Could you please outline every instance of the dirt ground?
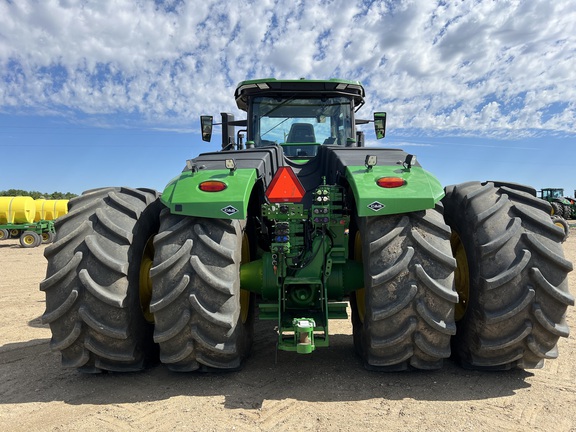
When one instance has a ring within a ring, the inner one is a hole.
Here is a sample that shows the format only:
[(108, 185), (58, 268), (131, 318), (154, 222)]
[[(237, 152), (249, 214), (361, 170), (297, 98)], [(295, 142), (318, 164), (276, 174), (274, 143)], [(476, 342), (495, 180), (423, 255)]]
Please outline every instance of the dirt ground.
[[(385, 374), (365, 371), (354, 353), (350, 322), (336, 321), (331, 326), (331, 348), (318, 350), (308, 357), (280, 351), (276, 357), (273, 323), (257, 323), (253, 353), (242, 372), (203, 375), (171, 373), (161, 365), (141, 373), (87, 375), (61, 368), (59, 355), (49, 349), (50, 331), (39, 319), (44, 311), (44, 294), (39, 289), (39, 283), (45, 276), (46, 262), (43, 256), (45, 246), (23, 250), (15, 240), (0, 241), (0, 427), (3, 431), (66, 430), (102, 431), (179, 430), (208, 431), (250, 431), (259, 430), (292, 431), (313, 430), (318, 431), (399, 430), (422, 431), (576, 431), (576, 337), (562, 339), (559, 344), (560, 358), (547, 362), (541, 370), (490, 373), (465, 371), (449, 360), (441, 371)], [(564, 245), (566, 257), (576, 263), (576, 227)], [(576, 308), (569, 308), (568, 322), (576, 335)], [(576, 292), (576, 271), (569, 275), (572, 292)]]

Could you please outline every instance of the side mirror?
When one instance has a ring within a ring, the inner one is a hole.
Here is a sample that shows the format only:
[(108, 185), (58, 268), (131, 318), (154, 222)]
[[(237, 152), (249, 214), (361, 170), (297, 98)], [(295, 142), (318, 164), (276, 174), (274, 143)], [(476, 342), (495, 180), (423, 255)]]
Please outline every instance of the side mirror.
[(210, 143), (212, 132), (213, 120), (213, 116), (202, 116), (200, 117), (202, 136), (202, 140)]
[(386, 125), (386, 112), (375, 112), (374, 115), (374, 125), (376, 137), (377, 139), (381, 139), (385, 137)]

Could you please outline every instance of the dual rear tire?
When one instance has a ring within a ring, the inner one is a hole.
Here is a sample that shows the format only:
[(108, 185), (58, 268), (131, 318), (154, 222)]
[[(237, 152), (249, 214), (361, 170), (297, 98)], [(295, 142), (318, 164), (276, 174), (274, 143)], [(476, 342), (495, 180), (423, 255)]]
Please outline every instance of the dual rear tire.
[(544, 360), (558, 357), (557, 342), (560, 337), (568, 337), (569, 331), (565, 318), (566, 308), (575, 302), (568, 289), (567, 273), (572, 270), (572, 263), (564, 258), (561, 242), (564, 237), (563, 229), (553, 224), (550, 218), (550, 204), (536, 197), (533, 189), (514, 184), (470, 182), (448, 187), (444, 201), (446, 221), (452, 230), (452, 249), (457, 260), (456, 287), (461, 300), (457, 312), (457, 332), (453, 341), (455, 353), (464, 367), (480, 369), (540, 368)]
[(51, 348), (61, 353), (62, 365), (93, 373), (103, 371), (137, 371), (154, 362), (157, 355), (152, 339), (153, 324), (147, 321), (141, 301), (140, 271), (148, 242), (158, 232), (161, 203), (157, 192), (145, 189), (115, 188), (104, 188), (87, 192), (69, 202), (69, 212), (56, 221), (56, 240), (46, 248), (44, 254), (48, 261), (47, 277), (39, 286), (46, 294), (46, 310), (42, 317), (42, 321), (49, 324), (52, 332)]
[(250, 351), (252, 342), (254, 298), (240, 290), (240, 266), (242, 259), (243, 223), (237, 220), (223, 220), (188, 217), (170, 214), (169, 209), (164, 209), (161, 216), (160, 232), (154, 240), (155, 254), (154, 266), (151, 270), (154, 292), (150, 306), (155, 318), (154, 341), (159, 344), (162, 362), (172, 371), (206, 371), (212, 369), (238, 370)]
[(444, 359), (450, 356), (450, 339), (455, 334), (454, 309), (459, 297), (454, 290), (453, 277), (456, 263), (450, 249), (450, 230), (443, 220), (441, 203), (435, 209), (399, 215), (364, 218), (358, 222), (360, 242), (356, 241), (355, 252), (357, 259), (360, 251), (364, 265), (365, 288), (355, 292), (351, 297), (352, 318), (355, 347), (367, 369), (390, 371), (398, 371), (410, 369), (437, 369), (441, 367)]
[(537, 198), (531, 188), (514, 184), (469, 182), (446, 188), (446, 196), (435, 209), (410, 214), (367, 218), (359, 222), (361, 250), (365, 267), (365, 288), (351, 295), (355, 346), (367, 368), (380, 370), (435, 369), (442, 365), (442, 360), (452, 354), (466, 368), (493, 370), (540, 368), (545, 360), (558, 357), (557, 342), (560, 337), (568, 337), (569, 330), (565, 320), (566, 308), (575, 302), (568, 289), (567, 275), (573, 265), (563, 257), (562, 243), (565, 232), (550, 220), (550, 204)]
[(46, 309), (41, 321), (49, 324), (52, 332), (51, 348), (61, 353), (63, 365), (92, 373), (103, 371), (137, 371), (157, 362), (159, 357), (171, 370), (184, 371), (213, 368), (237, 369), (248, 354), (250, 346), (254, 301), (243, 300), (244, 310), (242, 314), (239, 280), (239, 268), (242, 257), (242, 225), (237, 221), (224, 221), (174, 216), (167, 209), (160, 215), (162, 208), (158, 193), (149, 189), (107, 188), (90, 191), (70, 201), (68, 214), (56, 221), (57, 236), (55, 242), (46, 248), (45, 255), (48, 261), (47, 275), (40, 287), (46, 294)]

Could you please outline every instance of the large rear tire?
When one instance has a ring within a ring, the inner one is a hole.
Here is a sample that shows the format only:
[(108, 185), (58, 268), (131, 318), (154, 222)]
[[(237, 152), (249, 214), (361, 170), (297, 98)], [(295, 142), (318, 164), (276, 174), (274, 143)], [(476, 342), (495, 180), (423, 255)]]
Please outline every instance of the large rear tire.
[(107, 188), (89, 191), (69, 202), (69, 213), (56, 221), (57, 239), (44, 251), (48, 262), (47, 277), (39, 286), (46, 294), (46, 311), (42, 317), (43, 323), (49, 323), (52, 332), (51, 349), (61, 352), (63, 366), (74, 367), (84, 372), (115, 371), (136, 371), (142, 369), (158, 355), (152, 337), (153, 325), (145, 319), (143, 309), (147, 308), (140, 300), (142, 264), (146, 246), (158, 230), (161, 205), (156, 192), (148, 189)]
[(150, 310), (154, 315), (156, 324), (154, 338), (160, 347), (160, 359), (171, 370), (181, 372), (200, 370), (205, 371), (215, 369), (238, 370), (251, 349), (253, 326), (253, 297), (240, 289), (240, 266), (242, 258), (243, 225), (240, 221), (199, 218), (173, 215), (166, 209), (162, 214), (160, 232), (154, 241), (155, 251), (154, 266), (151, 271), (154, 289)]
[(551, 202), (552, 210), (551, 214), (554, 215), (556, 215), (562, 217), (564, 216), (564, 210), (563, 205), (557, 202)]
[(454, 307), (458, 300), (453, 283), (455, 263), (450, 247), (450, 231), (442, 218), (442, 207), (440, 203), (434, 209), (401, 215), (364, 218), (359, 221), (359, 232), (364, 268), (365, 287), (351, 295), (352, 317), (355, 346), (368, 369), (395, 371), (410, 369), (437, 369), (442, 367), (443, 359), (450, 356), (450, 340), (456, 329), (454, 321)]
[(569, 330), (564, 318), (567, 306), (575, 303), (568, 289), (567, 273), (572, 270), (572, 263), (564, 258), (561, 242), (564, 235), (563, 230), (551, 223), (549, 203), (535, 197), (535, 191), (527, 187), (511, 184), (470, 182), (447, 187), (444, 200), (446, 221), (453, 231), (452, 245), (457, 261), (456, 281), (461, 300), (458, 309), (457, 333), (454, 339), (454, 349), (464, 367), (483, 369), (537, 368), (543, 366), (543, 359), (557, 357), (556, 343), (560, 336), (568, 336)]

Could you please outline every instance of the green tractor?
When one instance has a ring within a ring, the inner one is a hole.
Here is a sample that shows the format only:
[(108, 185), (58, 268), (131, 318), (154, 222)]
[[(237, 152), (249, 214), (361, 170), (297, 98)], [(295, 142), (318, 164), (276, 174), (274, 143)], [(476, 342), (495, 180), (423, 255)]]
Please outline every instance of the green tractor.
[[(47, 276), (40, 286), (46, 294), (46, 311), (42, 318), (52, 330), (51, 348), (61, 353), (63, 365), (87, 372), (140, 370), (159, 360), (172, 371), (238, 370), (250, 352), (255, 318), (274, 321), (277, 328), (277, 348), (290, 355), (309, 354), (330, 344), (330, 320), (352, 318), (354, 347), (368, 370), (438, 369), (452, 353), (465, 367), (484, 369), (536, 368), (557, 355), (557, 339), (569, 336), (564, 313), (575, 302), (568, 289), (567, 275), (573, 264), (563, 257), (562, 230), (550, 221), (550, 204), (537, 198), (535, 189), (509, 182), (470, 182), (443, 188), (435, 177), (421, 167), (415, 156), (400, 150), (364, 146), (364, 133), (355, 126), (373, 123), (377, 139), (385, 136), (386, 114), (378, 111), (370, 121), (355, 117), (364, 100), (364, 89), (359, 82), (340, 80), (286, 80), (264, 79), (241, 82), (235, 92), (237, 107), (248, 115), (243, 121), (222, 113), (222, 149), (188, 160), (182, 173), (169, 183), (161, 195), (152, 190), (121, 187), (91, 190), (70, 201), (69, 213), (56, 221), (57, 240), (46, 249)], [(210, 141), (214, 122), (211, 116), (201, 116), (202, 139)]]
[(564, 189), (560, 188), (545, 188), (540, 191), (540, 198), (551, 203), (553, 214), (564, 218), (565, 219), (571, 219), (576, 217), (576, 202), (574, 198), (566, 197), (564, 195)]

